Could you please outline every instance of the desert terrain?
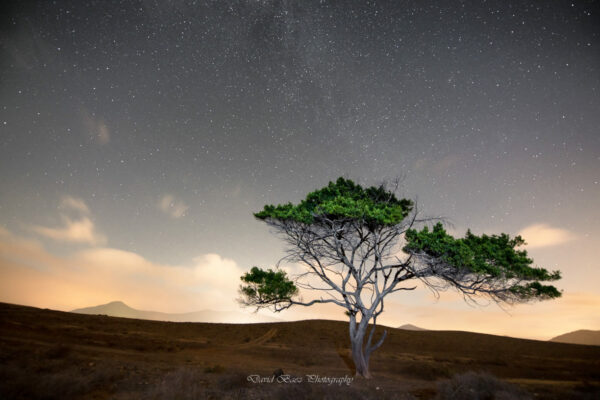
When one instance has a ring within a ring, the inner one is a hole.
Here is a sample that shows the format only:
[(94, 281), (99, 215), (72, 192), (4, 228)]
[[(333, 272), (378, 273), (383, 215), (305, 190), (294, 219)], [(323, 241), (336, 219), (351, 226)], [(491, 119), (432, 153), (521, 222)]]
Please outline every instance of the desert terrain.
[(529, 340), (456, 331), (416, 331), (388, 328), (388, 337), (383, 345), (372, 357), (370, 365), (374, 377), (369, 380), (354, 378), (346, 322), (319, 320), (249, 324), (185, 323), (150, 321), (94, 315), (85, 315), (0, 303), (0, 399), (288, 399), (321, 398), (393, 399), (498, 398), (588, 399), (600, 398), (600, 347)]

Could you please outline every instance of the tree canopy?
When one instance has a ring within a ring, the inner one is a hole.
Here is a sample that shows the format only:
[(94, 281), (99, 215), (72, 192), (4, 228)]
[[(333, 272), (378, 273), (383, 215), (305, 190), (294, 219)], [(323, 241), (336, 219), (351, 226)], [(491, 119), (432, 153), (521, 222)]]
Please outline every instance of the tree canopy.
[[(527, 250), (518, 250), (517, 247), (524, 245), (525, 241), (519, 236), (512, 238), (505, 233), (489, 236), (485, 234), (478, 236), (468, 230), (464, 238), (454, 238), (445, 231), (442, 224), (438, 222), (431, 231), (426, 225), (420, 232), (415, 229), (407, 230), (405, 236), (407, 244), (402, 248), (405, 253), (416, 255), (422, 254), (435, 259), (452, 267), (456, 270), (464, 270), (477, 276), (484, 281), (515, 280), (515, 283), (507, 288), (509, 294), (517, 297), (521, 300), (538, 299), (546, 299), (560, 297), (561, 292), (552, 285), (542, 285), (540, 281), (553, 281), (561, 278), (559, 271), (550, 272), (544, 268), (532, 267), (533, 260), (527, 256)], [(452, 279), (452, 277), (441, 275), (442, 279)], [(517, 283), (516, 279), (527, 283), (523, 284)]]
[(256, 218), (263, 220), (274, 219), (285, 221), (294, 221), (306, 224), (318, 223), (324, 219), (331, 220), (356, 220), (373, 227), (380, 226), (392, 226), (397, 224), (407, 217), (413, 206), (413, 202), (405, 199), (398, 200), (393, 192), (386, 191), (384, 187), (371, 187), (364, 189), (359, 185), (350, 180), (339, 177), (336, 182), (330, 182), (326, 187), (309, 193), (306, 198), (296, 205), (289, 203), (282, 205), (266, 205), (263, 210), (254, 214)]
[(283, 271), (274, 271), (270, 269), (266, 271), (254, 266), (250, 271), (242, 276), (242, 281), (248, 285), (241, 287), (242, 294), (250, 298), (256, 298), (259, 303), (264, 304), (276, 304), (284, 300), (291, 300), (292, 297), (297, 294), (298, 290), (294, 283), (287, 278), (287, 274)]

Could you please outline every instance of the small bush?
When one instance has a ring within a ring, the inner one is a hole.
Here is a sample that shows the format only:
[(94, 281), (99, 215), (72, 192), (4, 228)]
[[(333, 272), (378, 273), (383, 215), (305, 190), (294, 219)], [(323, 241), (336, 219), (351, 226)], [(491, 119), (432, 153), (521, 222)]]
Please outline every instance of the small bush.
[(519, 387), (500, 380), (488, 373), (483, 373), (467, 372), (467, 373), (456, 375), (448, 381), (440, 382), (438, 388), (437, 400), (512, 400), (531, 399), (531, 396), (525, 391)]
[(205, 383), (201, 378), (201, 373), (197, 370), (182, 368), (167, 374), (162, 378), (159, 384), (153, 386), (144, 394), (143, 398), (147, 399), (166, 400), (193, 400), (205, 398), (206, 390)]
[(247, 375), (240, 372), (236, 372), (234, 373), (230, 373), (222, 376), (218, 379), (216, 384), (217, 388), (223, 391), (228, 391), (243, 388), (247, 388), (251, 386)]
[(365, 400), (417, 400), (414, 396), (407, 392), (393, 392), (387, 393), (380, 389), (361, 387), (330, 385), (306, 384), (301, 384), (297, 385), (289, 385), (279, 386), (265, 398), (270, 398), (284, 400), (301, 400), (312, 399), (335, 400), (342, 399)]
[(64, 344), (56, 344), (48, 349), (45, 354), (47, 358), (52, 359), (60, 359), (64, 358), (70, 354), (72, 350), (73, 349), (69, 346)]
[(204, 369), (204, 372), (207, 373), (221, 373), (225, 371), (225, 367), (224, 367), (220, 365), (215, 365), (213, 366), (209, 366)]
[(429, 381), (433, 381), (442, 378), (447, 378), (451, 376), (451, 371), (448, 366), (442, 363), (424, 362), (414, 362), (407, 365), (401, 367), (399, 371), (401, 374), (411, 376), (420, 379)]
[(54, 371), (39, 372), (32, 376), (31, 370), (13, 365), (0, 366), (0, 399), (26, 400), (33, 399), (58, 400), (88, 398), (89, 394), (99, 389), (105, 391), (112, 392), (116, 383), (123, 379), (122, 375), (117, 371), (109, 366), (87, 370), (82, 370), (73, 366)]
[(176, 352), (180, 351), (180, 349), (177, 345), (171, 344), (165, 347), (165, 348), (167, 352)]

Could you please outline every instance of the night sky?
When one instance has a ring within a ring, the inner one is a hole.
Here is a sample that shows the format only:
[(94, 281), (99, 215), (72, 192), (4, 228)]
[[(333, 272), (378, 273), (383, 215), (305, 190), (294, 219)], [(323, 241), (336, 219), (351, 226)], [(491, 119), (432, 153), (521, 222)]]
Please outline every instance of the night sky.
[[(427, 290), (396, 296), (381, 319), (393, 326), (408, 322), (434, 329), (459, 329), (544, 338), (576, 329), (600, 329), (599, 250), (600, 240), (600, 8), (591, 1), (520, 2), (510, 1), (244, 1), (64, 1), (14, 2), (4, 8), (0, 25), (0, 212), (0, 301), (68, 310), (122, 299), (133, 307), (170, 312), (237, 308), (234, 302), (240, 274), (254, 265), (273, 266), (283, 254), (283, 243), (251, 215), (268, 203), (298, 202), (307, 193), (342, 175), (368, 186), (403, 176), (400, 195), (417, 199), (422, 215), (446, 217), (458, 236), (470, 228), (475, 232), (522, 234), (537, 265), (563, 271), (563, 298), (554, 302), (516, 307), (507, 313), (495, 307), (470, 308), (450, 294), (437, 301)], [(280, 314), (283, 319), (326, 317), (344, 319), (342, 310), (323, 307)]]

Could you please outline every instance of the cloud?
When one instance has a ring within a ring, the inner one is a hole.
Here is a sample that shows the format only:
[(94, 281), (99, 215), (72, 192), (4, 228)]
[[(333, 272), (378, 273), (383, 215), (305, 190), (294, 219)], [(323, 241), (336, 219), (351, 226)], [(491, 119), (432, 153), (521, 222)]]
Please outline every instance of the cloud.
[(451, 154), (446, 156), (440, 160), (436, 162), (434, 162), (431, 168), (434, 173), (439, 175), (443, 175), (449, 173), (447, 172), (461, 161), (461, 157), (455, 154)]
[(207, 254), (196, 257), (189, 265), (171, 265), (155, 263), (136, 253), (112, 248), (92, 248), (59, 257), (50, 253), (39, 243), (16, 236), (0, 228), (0, 273), (3, 278), (0, 282), (0, 301), (66, 310), (120, 300), (137, 308), (168, 312), (186, 312), (204, 309), (221, 310), (239, 310), (236, 300), (238, 295), (239, 279), (243, 272), (234, 261), (215, 254)]
[(576, 239), (576, 235), (568, 230), (552, 227), (546, 224), (540, 223), (542, 224), (534, 224), (524, 228), (518, 233), (526, 242), (528, 248), (535, 248), (553, 246), (563, 244)]
[(184, 216), (189, 207), (182, 201), (169, 194), (165, 194), (158, 203), (158, 207), (164, 212), (174, 218), (180, 218)]
[(97, 117), (91, 114), (85, 110), (82, 110), (82, 118), (84, 127), (88, 136), (99, 145), (105, 145), (109, 143), (111, 139), (110, 132), (106, 124), (103, 119)]
[(65, 209), (70, 209), (78, 211), (83, 214), (89, 214), (90, 211), (86, 203), (82, 199), (69, 196), (64, 196), (61, 201), (60, 208)]
[(33, 231), (41, 235), (57, 241), (71, 242), (76, 243), (85, 243), (93, 245), (101, 245), (106, 243), (106, 237), (96, 231), (94, 223), (87, 217), (83, 217), (79, 219), (75, 220), (62, 216), (64, 226), (55, 228), (36, 226), (30, 227)]
[(92, 245), (102, 245), (106, 243), (106, 237), (96, 231), (95, 224), (89, 217), (90, 209), (82, 199), (64, 195), (58, 208), (64, 211), (73, 210), (80, 214), (77, 218), (73, 218), (61, 213), (61, 218), (63, 222), (63, 226), (53, 228), (36, 225), (32, 226), (31, 230), (36, 233), (51, 239), (58, 241), (78, 243), (84, 243)]
[(110, 136), (108, 128), (104, 122), (100, 122), (97, 129), (98, 129), (97, 138), (98, 143), (102, 145), (107, 144), (110, 140)]

